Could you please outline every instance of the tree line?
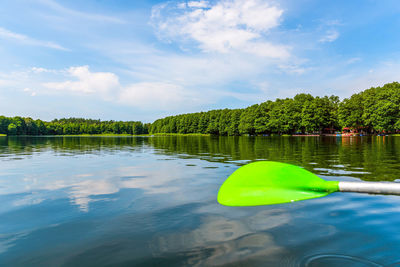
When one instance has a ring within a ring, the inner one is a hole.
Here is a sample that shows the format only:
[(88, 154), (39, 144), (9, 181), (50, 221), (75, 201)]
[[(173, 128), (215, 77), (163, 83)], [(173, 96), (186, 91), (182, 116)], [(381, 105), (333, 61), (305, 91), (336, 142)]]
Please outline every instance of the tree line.
[(244, 109), (226, 109), (172, 116), (157, 120), (150, 125), (150, 133), (205, 133), (218, 135), (269, 134), (273, 133), (282, 134), (289, 134), (321, 131), (326, 128), (338, 128), (337, 117), (339, 98), (335, 96), (326, 97), (314, 97), (309, 94), (298, 94), (294, 98), (278, 99), (253, 105)]
[(219, 135), (242, 135), (247, 134), (251, 135), (268, 134), (295, 134), (316, 133), (340, 131), (345, 127), (366, 133), (397, 132), (400, 128), (400, 85), (397, 81), (380, 87), (374, 87), (353, 95), (349, 98), (339, 101), (339, 97), (333, 96), (315, 97), (309, 94), (299, 94), (292, 98), (278, 99), (250, 106), (244, 109), (226, 109), (172, 116), (157, 120), (150, 125), (150, 133), (205, 133)]
[(347, 127), (361, 129), (369, 133), (386, 132), (396, 132), (400, 130), (400, 83), (396, 82), (386, 84), (382, 87), (371, 88), (359, 93), (353, 95), (349, 98), (344, 100), (340, 103), (338, 116), (339, 124), (343, 127)]
[(91, 134), (131, 134), (135, 135), (142, 134), (148, 134), (149, 124), (144, 124), (139, 121), (130, 121), (126, 122), (120, 121), (104, 121), (79, 118), (70, 118), (56, 119), (50, 122), (39, 120), (33, 120), (32, 118), (14, 117), (10, 117), (0, 116), (0, 134), (15, 135), (68, 135)]
[(188, 134), (192, 133), (233, 136), (237, 135), (290, 134), (320, 133), (326, 131), (338, 131), (346, 127), (367, 133), (396, 132), (400, 130), (400, 83), (394, 82), (380, 87), (374, 87), (353, 95), (342, 101), (336, 96), (315, 97), (309, 94), (298, 94), (292, 98), (278, 99), (253, 105), (243, 109), (224, 109), (170, 116), (146, 124), (136, 121), (125, 122), (119, 121), (105, 121), (76, 118), (62, 119), (49, 122), (29, 118), (15, 117), (11, 118), (0, 116), (0, 134), (17, 135), (51, 135), (92, 134), (142, 134), (169, 133)]

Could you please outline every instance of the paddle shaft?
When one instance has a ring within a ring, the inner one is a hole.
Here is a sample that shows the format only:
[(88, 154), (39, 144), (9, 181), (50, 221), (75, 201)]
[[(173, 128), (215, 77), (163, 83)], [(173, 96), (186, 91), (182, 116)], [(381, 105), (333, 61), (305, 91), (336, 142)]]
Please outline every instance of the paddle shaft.
[(381, 194), (385, 194), (400, 195), (400, 183), (380, 182), (350, 182), (342, 181), (338, 183), (339, 191), (344, 192), (353, 192), (366, 193)]

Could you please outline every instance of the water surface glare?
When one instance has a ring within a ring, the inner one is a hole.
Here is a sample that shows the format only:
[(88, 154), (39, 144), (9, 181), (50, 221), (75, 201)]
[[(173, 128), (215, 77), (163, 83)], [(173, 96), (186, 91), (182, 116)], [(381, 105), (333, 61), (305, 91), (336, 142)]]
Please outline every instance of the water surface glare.
[(335, 193), (322, 198), (272, 206), (246, 207), (227, 207), (219, 205), (216, 200), (219, 187), (230, 174), (240, 166), (256, 160), (271, 160), (292, 163), (303, 167), (328, 180), (395, 181), (400, 178), (400, 137), (355, 137), (351, 138), (321, 137), (174, 137), (0, 137), (0, 254), (0, 266), (342, 266), (394, 266), (400, 262), (400, 196), (382, 196), (365, 194)]

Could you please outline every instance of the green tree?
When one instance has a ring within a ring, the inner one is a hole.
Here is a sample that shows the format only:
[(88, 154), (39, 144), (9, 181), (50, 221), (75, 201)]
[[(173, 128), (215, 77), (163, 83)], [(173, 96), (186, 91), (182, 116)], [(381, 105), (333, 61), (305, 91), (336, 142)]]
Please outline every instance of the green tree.
[(13, 123), (12, 123), (8, 125), (7, 134), (10, 135), (17, 135), (18, 131), (17, 133), (17, 126)]
[(354, 94), (349, 99), (345, 99), (339, 104), (338, 113), (339, 126), (344, 127), (359, 128), (365, 126), (365, 118), (363, 115), (363, 97), (359, 94)]

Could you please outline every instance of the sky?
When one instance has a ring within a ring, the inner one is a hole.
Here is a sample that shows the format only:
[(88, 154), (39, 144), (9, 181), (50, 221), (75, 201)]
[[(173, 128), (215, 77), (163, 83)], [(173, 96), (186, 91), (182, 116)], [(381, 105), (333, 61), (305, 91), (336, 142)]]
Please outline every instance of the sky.
[(244, 108), (250, 105), (278, 98), (294, 97), (297, 93), (309, 93), (315, 96), (336, 95), (343, 99), (363, 90), (400, 80), (400, 4), (395, 0), (355, 0), (351, 1), (289, 0), (276, 1), (262, 0), (193, 0), (188, 1), (130, 0), (71, 0), (67, 1), (49, 0), (4, 0), (0, 12), (0, 115), (31, 117), (35, 119), (50, 120), (57, 118), (81, 117), (96, 119), (152, 122), (156, 119), (170, 115), (227, 108)]

